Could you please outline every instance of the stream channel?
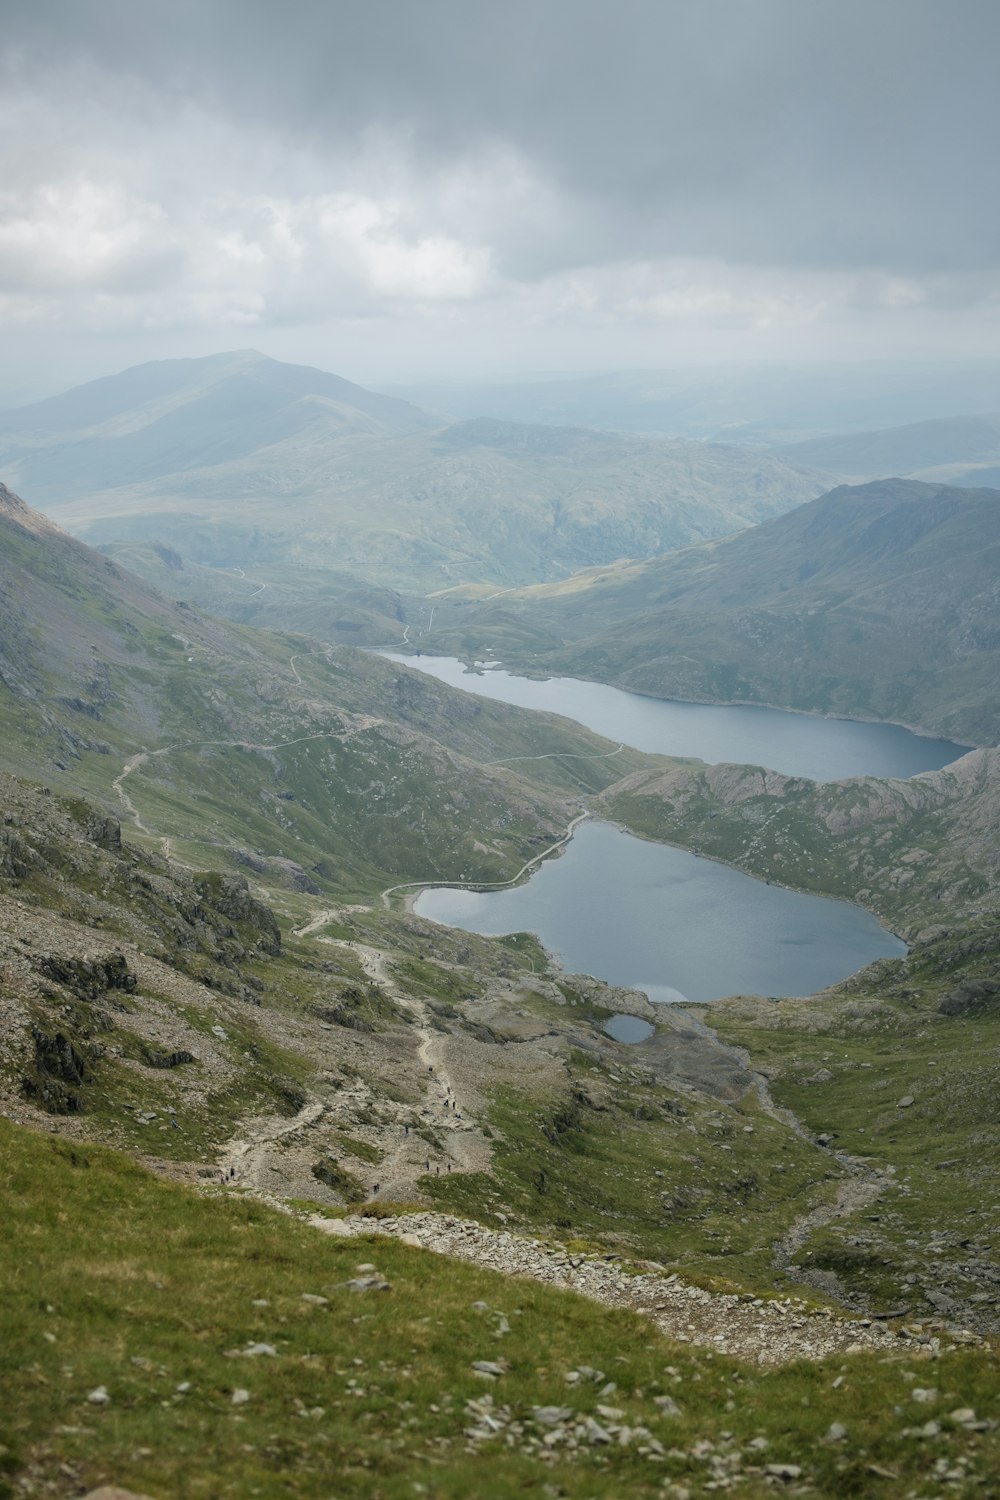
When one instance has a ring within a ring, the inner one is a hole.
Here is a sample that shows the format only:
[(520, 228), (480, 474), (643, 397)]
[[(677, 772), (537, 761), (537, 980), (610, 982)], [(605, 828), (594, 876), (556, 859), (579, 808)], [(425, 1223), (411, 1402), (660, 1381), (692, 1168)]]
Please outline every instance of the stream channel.
[[(777, 887), (678, 848), (639, 839), (597, 819), (581, 824), (560, 858), (543, 862), (525, 884), (495, 892), (433, 887), (422, 890), (414, 909), (425, 918), (484, 934), (533, 931), (567, 969), (643, 990), (656, 1002), (703, 1002), (740, 992), (775, 996), (811, 994), (878, 958), (905, 954), (906, 946), (860, 906)], [(903, 778), (950, 763), (967, 748), (948, 741), (920, 737), (899, 726), (831, 719), (766, 708), (693, 704), (653, 699), (592, 682), (560, 677), (541, 681), (517, 677), (495, 666), (471, 672), (457, 659), (382, 652), (383, 656), (481, 696), (564, 715), (609, 738), (653, 753), (760, 765), (823, 782), (863, 774)]]

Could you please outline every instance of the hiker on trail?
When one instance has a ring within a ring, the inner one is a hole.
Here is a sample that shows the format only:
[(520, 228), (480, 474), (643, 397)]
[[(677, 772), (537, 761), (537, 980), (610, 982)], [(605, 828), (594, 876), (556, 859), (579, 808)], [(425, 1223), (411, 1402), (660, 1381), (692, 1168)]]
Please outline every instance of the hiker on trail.
[(409, 1137), (410, 1128), (407, 1123), (404, 1127), (404, 1133), (405, 1137)]
[(426, 1171), (429, 1172), (430, 1168), (430, 1163), (429, 1159), (427, 1159), (425, 1164), (426, 1168)]
[(374, 1196), (378, 1194), (380, 1190), (380, 1183), (376, 1182), (373, 1186), (372, 1191), (372, 1195)]

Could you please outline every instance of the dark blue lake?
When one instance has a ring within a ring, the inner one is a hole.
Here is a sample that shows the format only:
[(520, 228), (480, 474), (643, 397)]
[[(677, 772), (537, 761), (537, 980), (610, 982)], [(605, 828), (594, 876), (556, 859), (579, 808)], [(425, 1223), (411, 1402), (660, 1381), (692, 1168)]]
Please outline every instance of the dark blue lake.
[(469, 692), (522, 707), (562, 714), (611, 739), (644, 751), (679, 757), (695, 757), (710, 763), (753, 764), (823, 782), (861, 775), (904, 778), (951, 763), (968, 748), (945, 740), (921, 737), (898, 725), (857, 722), (759, 707), (708, 705), (650, 698), (598, 683), (569, 678), (527, 679), (491, 666), (475, 673), (456, 658), (378, 653)]
[(483, 934), (533, 931), (568, 969), (644, 990), (655, 1001), (706, 1001), (737, 992), (804, 996), (844, 978), (879, 957), (904, 955), (906, 946), (860, 907), (773, 886), (683, 850), (634, 838), (605, 822), (583, 822), (562, 856), (542, 863), (528, 882), (512, 889), (483, 893), (443, 888), (426, 889), (414, 908), (423, 917)]

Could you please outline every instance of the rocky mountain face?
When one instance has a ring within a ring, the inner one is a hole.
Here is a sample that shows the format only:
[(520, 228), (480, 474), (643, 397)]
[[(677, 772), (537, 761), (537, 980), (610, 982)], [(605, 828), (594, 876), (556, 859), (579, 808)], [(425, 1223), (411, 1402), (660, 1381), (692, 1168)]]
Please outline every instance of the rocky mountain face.
[(1000, 749), (976, 750), (944, 768), (899, 781), (864, 776), (826, 785), (746, 766), (677, 767), (661, 773), (640, 772), (608, 790), (602, 800), (613, 816), (646, 835), (689, 846), (781, 884), (839, 896), (862, 903), (910, 939), (940, 923), (996, 911), (1000, 894)]
[(637, 564), (590, 571), (560, 584), (507, 595), (495, 602), (443, 606), (434, 623), (439, 647), (474, 653), (488, 642), (507, 664), (561, 670), (662, 696), (711, 701), (763, 703), (848, 716), (891, 720), (979, 745), (1000, 740), (1000, 581), (1000, 491), (967, 489), (912, 481), (888, 480), (857, 487), (842, 486), (788, 514), (734, 536)]

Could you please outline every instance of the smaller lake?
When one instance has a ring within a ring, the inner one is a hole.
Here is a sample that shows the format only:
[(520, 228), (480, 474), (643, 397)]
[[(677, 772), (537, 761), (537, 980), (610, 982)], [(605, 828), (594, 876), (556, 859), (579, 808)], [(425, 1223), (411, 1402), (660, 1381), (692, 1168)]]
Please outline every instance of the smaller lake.
[(678, 757), (694, 757), (713, 765), (722, 762), (757, 765), (823, 782), (861, 775), (902, 778), (942, 767), (965, 753), (968, 748), (946, 740), (921, 737), (898, 725), (852, 721), (753, 706), (700, 704), (647, 697), (591, 681), (557, 677), (541, 680), (519, 677), (490, 664), (481, 672), (469, 671), (461, 660), (445, 657), (407, 655), (381, 650), (378, 654), (471, 693), (526, 708), (561, 714), (610, 739), (646, 752)]
[(877, 958), (903, 956), (907, 947), (866, 911), (850, 904), (772, 886), (730, 868), (670, 846), (643, 841), (601, 821), (583, 822), (562, 856), (543, 862), (526, 884), (492, 893), (439, 887), (421, 891), (414, 908), (420, 916), (478, 933), (497, 935), (517, 931), (533, 931), (569, 971), (591, 974), (614, 984), (643, 989), (654, 1002), (707, 1001), (740, 992), (777, 996), (810, 994), (844, 978)]
[(611, 1017), (603, 1028), (605, 1034), (624, 1044), (636, 1044), (646, 1040), (655, 1033), (655, 1027), (644, 1019), (629, 1014), (619, 1013)]

